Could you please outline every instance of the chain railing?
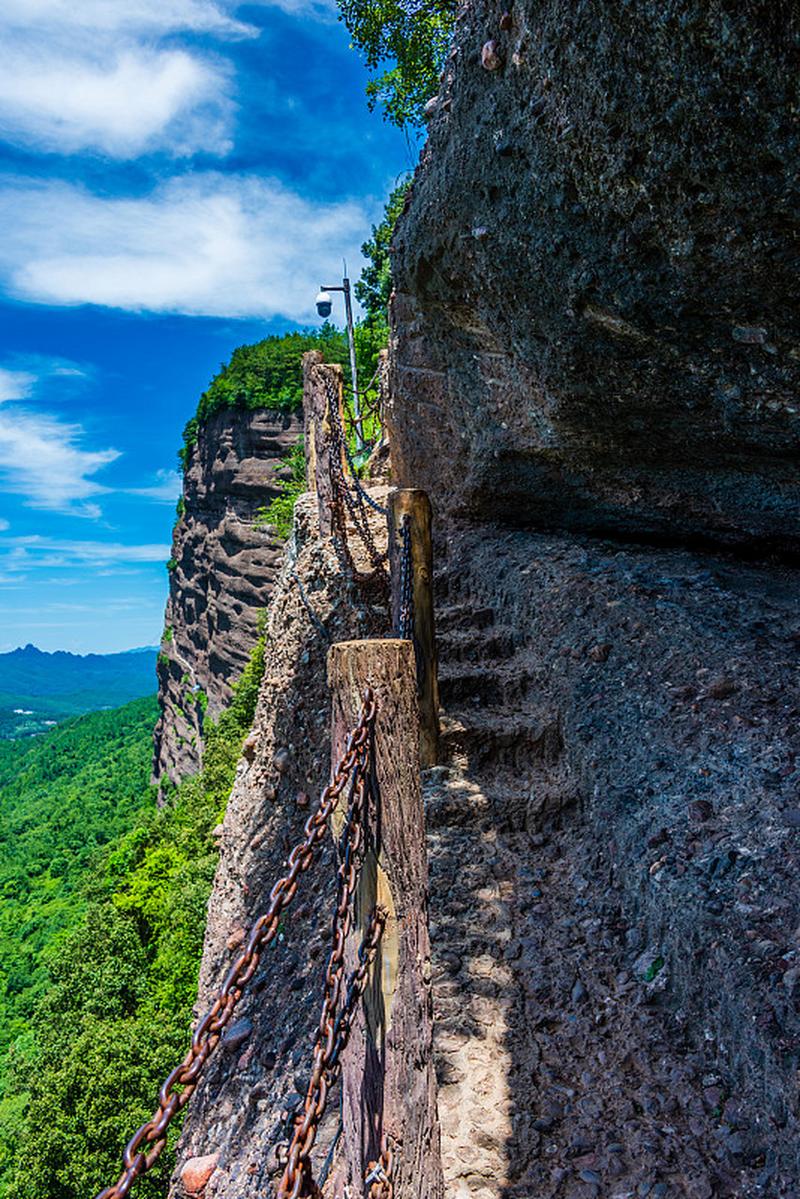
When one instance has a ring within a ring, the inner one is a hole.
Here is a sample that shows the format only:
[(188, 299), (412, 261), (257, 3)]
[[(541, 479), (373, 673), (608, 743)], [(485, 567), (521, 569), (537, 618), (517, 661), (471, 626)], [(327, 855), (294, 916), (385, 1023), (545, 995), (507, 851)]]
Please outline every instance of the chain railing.
[[(278, 1199), (321, 1199), (321, 1191), (312, 1174), (311, 1155), (330, 1093), (341, 1073), (343, 1054), (385, 930), (388, 912), (377, 903), (366, 922), (354, 969), (345, 977), (345, 947), (354, 924), (355, 895), (366, 850), (372, 849), (370, 819), (378, 804), (373, 788), (376, 769), (373, 754), (376, 702), (372, 687), (365, 686), (358, 719), (344, 740), (344, 749), (312, 815), (306, 821), (303, 838), (289, 853), (286, 873), (273, 885), (267, 910), (254, 922), (244, 947), (228, 971), (209, 1010), (195, 1028), (187, 1055), (163, 1082), (153, 1116), (138, 1128), (124, 1150), (122, 1174), (96, 1199), (126, 1199), (136, 1181), (153, 1167), (166, 1147), (168, 1130), (200, 1084), (206, 1067), (258, 967), (263, 951), (277, 936), (280, 918), (295, 898), (301, 877), (314, 863), (330, 819), (348, 787), (347, 813), (339, 843), (336, 902), (331, 929), (331, 948), (324, 977), (321, 1012), (314, 1040), (311, 1072), (306, 1094), (294, 1116), (285, 1166), (278, 1190)], [(324, 379), (330, 452), (324, 474), (330, 477), (331, 526), (351, 575), (365, 590), (384, 600), (389, 592), (388, 551), (378, 552), (371, 526), (368, 507), (390, 520), (394, 586), (395, 636), (404, 641), (414, 640), (419, 667), (418, 637), (433, 636), (432, 614), (426, 623), (425, 614), (433, 601), (422, 605), (418, 631), (415, 627), (415, 585), (411, 519), (392, 502), (392, 512), (371, 497), (360, 482), (349, 450), (340, 407), (339, 380), (331, 374)], [(365, 1199), (393, 1199), (393, 1151), (384, 1133), (379, 1156), (368, 1164), (363, 1180)], [(310, 604), (295, 570), (289, 571), (311, 620), (330, 642), (330, 637)], [(371, 568), (358, 569), (349, 542), (348, 519)], [(426, 496), (427, 515), (420, 552), (425, 576), (425, 553), (430, 560), (430, 506)], [(424, 723), (422, 735), (417, 724), (414, 740), (425, 751)], [(415, 537), (420, 538), (419, 509), (415, 509)], [(435, 667), (435, 656), (429, 648), (427, 653)], [(422, 494), (393, 492), (392, 496)]]
[[(344, 466), (347, 456), (346, 438), (340, 415), (338, 383), (328, 375), (326, 385), (331, 435), (331, 472), (333, 529), (340, 543), (350, 571), (357, 582), (366, 588), (384, 596), (388, 593), (389, 583), (386, 567), (387, 552), (380, 553), (376, 546), (365, 504), (366, 492), (357, 480), (355, 470), (348, 479)], [(348, 516), (366, 553), (371, 569), (365, 572), (357, 568), (350, 546), (347, 524)]]
[(400, 599), (397, 631), (397, 636), (405, 640), (413, 639), (414, 628), (413, 571), (410, 519), (408, 515), (404, 513), (401, 523), (401, 548), (399, 560), (400, 577), (399, 582), (399, 595)]
[[(375, 697), (370, 688), (365, 688), (359, 720), (348, 736), (344, 751), (337, 765), (330, 783), (324, 788), (318, 805), (305, 824), (304, 839), (293, 848), (287, 860), (288, 872), (277, 881), (270, 894), (269, 907), (254, 923), (244, 949), (230, 968), (211, 1007), (194, 1031), (190, 1048), (182, 1062), (168, 1075), (159, 1092), (157, 1107), (152, 1117), (138, 1129), (127, 1145), (123, 1155), (123, 1171), (115, 1183), (101, 1192), (96, 1199), (125, 1199), (136, 1181), (153, 1167), (166, 1146), (168, 1128), (196, 1090), (208, 1061), (221, 1039), (247, 984), (256, 972), (264, 948), (274, 940), (278, 932), (280, 918), (297, 893), (300, 876), (310, 868), (325, 835), (327, 823), (349, 781), (352, 795), (363, 796), (369, 783), (372, 738), (376, 709)], [(356, 867), (350, 851), (346, 890), (349, 897), (355, 885), (348, 872)], [(359, 824), (359, 831), (352, 833), (356, 850), (363, 833)], [(341, 882), (337, 915), (341, 906)]]

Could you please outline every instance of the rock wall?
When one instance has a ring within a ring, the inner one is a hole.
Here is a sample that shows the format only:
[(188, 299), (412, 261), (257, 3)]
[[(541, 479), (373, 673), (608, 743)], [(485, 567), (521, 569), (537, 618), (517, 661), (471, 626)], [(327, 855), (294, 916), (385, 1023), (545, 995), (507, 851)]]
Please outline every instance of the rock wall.
[(231, 697), (231, 686), (243, 670), (256, 639), (276, 575), (283, 562), (283, 543), (267, 528), (257, 526), (256, 514), (278, 494), (276, 484), (285, 474), (283, 459), (302, 432), (302, 420), (264, 409), (251, 411), (227, 409), (214, 414), (201, 428), (184, 475), (183, 513), (175, 527), (165, 628), (157, 666), (161, 712), (155, 735), (153, 776), (156, 783), (168, 780), (174, 783), (201, 767), (203, 719), (217, 717)]
[[(288, 850), (302, 838), (304, 825), (328, 778), (330, 765), (330, 710), (326, 665), (329, 643), (372, 635), (375, 627), (357, 589), (344, 572), (335, 544), (317, 537), (316, 500), (302, 496), (296, 507), (294, 537), (270, 603), (265, 671), (252, 733), (247, 739), (220, 835), (220, 861), (210, 902), (196, 1014), (204, 1012), (257, 917), (268, 907), (271, 888), (285, 869)], [(267, 951), (192, 1102), (178, 1148), (178, 1163), (172, 1193), (178, 1199), (193, 1193), (191, 1181), (199, 1160), (210, 1163), (205, 1199), (234, 1199), (273, 1194), (283, 1168), (278, 1148), (285, 1148), (292, 1128), (287, 1118), (305, 1094), (329, 945), (331, 905), (335, 900), (335, 867), (332, 843), (325, 841), (318, 863), (302, 876), (297, 900), (281, 919), (281, 934)], [(322, 1166), (339, 1122), (338, 1096), (331, 1100), (313, 1159), (315, 1172)]]
[(796, 51), (799, 7), (795, 0), (736, 3), (726, 0), (518, 0), (509, 8), (482, 0), (462, 6), (454, 46), (430, 120), (430, 136), (394, 242), (393, 455), (400, 481), (430, 489), (440, 507), (540, 527), (583, 529), (665, 540), (704, 540), (796, 550), (800, 544), (798, 464), (800, 345), (797, 296), (798, 152)]

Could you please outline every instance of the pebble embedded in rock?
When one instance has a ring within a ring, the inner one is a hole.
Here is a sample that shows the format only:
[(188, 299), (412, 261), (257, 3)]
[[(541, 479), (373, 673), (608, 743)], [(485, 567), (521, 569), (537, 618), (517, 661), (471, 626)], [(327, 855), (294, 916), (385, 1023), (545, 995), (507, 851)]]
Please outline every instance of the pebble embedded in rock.
[(281, 747), (274, 753), (273, 761), (276, 768), (280, 773), (285, 773), (289, 769), (290, 761), (290, 753), (287, 747)]
[(714, 808), (710, 801), (704, 799), (701, 799), (690, 802), (688, 809), (689, 819), (694, 823), (703, 823), (711, 819), (714, 814)]
[(513, 23), (512, 14), (508, 11), (504, 11), (500, 19), (499, 24), (501, 31), (509, 31), (512, 27)]
[(767, 340), (768, 335), (767, 330), (762, 327), (752, 326), (734, 326), (732, 330), (732, 336), (734, 340), (744, 344), (764, 344)]
[(571, 998), (574, 1003), (578, 1003), (584, 1000), (587, 994), (586, 989), (579, 978), (574, 984), (571, 991)]
[(588, 652), (588, 656), (593, 662), (600, 663), (607, 661), (612, 648), (611, 644), (607, 643), (593, 645)]
[(228, 1052), (233, 1052), (242, 1046), (250, 1036), (253, 1030), (253, 1025), (251, 1020), (245, 1017), (235, 1022), (226, 1032), (223, 1038), (222, 1043), (223, 1048)]
[(489, 40), (484, 44), (481, 54), (481, 60), (483, 68), (489, 71), (495, 71), (501, 68), (503, 64), (503, 58), (496, 40)]
[(190, 1158), (183, 1166), (180, 1173), (181, 1182), (186, 1192), (190, 1195), (199, 1195), (205, 1188), (219, 1161), (219, 1152), (192, 1158)]
[(429, 120), (434, 116), (439, 105), (440, 97), (437, 94), (428, 100), (424, 107), (423, 114), (425, 119)]
[(718, 678), (709, 683), (705, 693), (710, 697), (717, 699), (723, 699), (731, 696), (738, 690), (736, 682), (729, 678)]

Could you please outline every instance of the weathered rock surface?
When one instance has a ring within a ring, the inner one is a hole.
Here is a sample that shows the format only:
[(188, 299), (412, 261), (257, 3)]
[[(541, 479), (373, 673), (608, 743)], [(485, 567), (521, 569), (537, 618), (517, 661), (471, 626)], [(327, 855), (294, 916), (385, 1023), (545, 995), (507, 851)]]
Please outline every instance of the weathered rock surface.
[(794, 1195), (800, 1171), (798, 1128), (800, 830), (794, 821), (800, 784), (796, 729), (800, 708), (797, 671), (800, 574), (675, 551), (620, 550), (615, 544), (484, 527), (454, 528), (440, 546), (439, 603), (444, 765), (428, 773), (426, 784), (431, 881), (431, 933), (444, 1164), (450, 1195), (480, 1199), (606, 1195), (713, 1196)]
[(734, 4), (716, 0), (605, 0), (591, 5), (563, 0), (517, 0), (506, 19), (501, 6), (481, 2), (465, 5), (409, 204), (394, 240), (395, 301), (392, 364), (392, 446), (397, 476), (404, 485), (427, 487), (438, 507), (535, 526), (611, 532), (654, 538), (800, 547), (798, 246), (798, 75), (793, 63), (799, 28), (797, 0)]
[(256, 526), (256, 514), (278, 494), (276, 484), (283, 476), (283, 459), (303, 431), (301, 420), (269, 410), (227, 410), (214, 414), (201, 429), (184, 477), (184, 511), (174, 530), (170, 590), (158, 668), (161, 715), (155, 734), (154, 781), (177, 781), (201, 767), (203, 717), (217, 718), (231, 697), (231, 686), (242, 672), (258, 635), (258, 623), (268, 604), (274, 580), (284, 561), (284, 544), (267, 528)]
[[(798, 898), (800, 817), (797, 742), (798, 573), (674, 550), (625, 550), (606, 542), (486, 527), (453, 526), (440, 539), (438, 587), (444, 762), (425, 776), (431, 883), (430, 907), (439, 1106), (447, 1193), (460, 1199), (512, 1199), (642, 1195), (704, 1197), (792, 1196), (800, 1169), (796, 1060), (800, 1049)], [(327, 772), (329, 707), (325, 679), (326, 642), (287, 571), (271, 603), (267, 671), (254, 727), (225, 819), (220, 866), (211, 902), (198, 1009), (205, 1008), (280, 872)], [(276, 1184), (289, 1114), (306, 1088), (332, 899), (332, 864), (328, 847), (238, 1009), (232, 1048), (220, 1047), (190, 1108), (178, 1161), (220, 1154), (205, 1194), (242, 1199)], [(311, 537), (308, 502), (301, 502), (296, 568), (315, 616), (335, 640), (368, 632), (367, 613), (344, 579), (334, 547)], [(319, 1170), (339, 1121), (334, 1097), (314, 1162)]]
[[(221, 829), (219, 866), (209, 907), (197, 1012), (204, 1013), (254, 920), (267, 908), (272, 885), (285, 870), (287, 853), (303, 836), (304, 825), (328, 778), (330, 762), (330, 708), (327, 684), (327, 654), (330, 642), (374, 635), (374, 620), (355, 585), (346, 578), (334, 544), (316, 537), (315, 500), (303, 496), (296, 506), (295, 533), (283, 571), (273, 586), (267, 627), (266, 666), (257, 712)], [(296, 901), (282, 918), (279, 936), (266, 953), (237, 1010), (236, 1020), (210, 1064), (204, 1081), (193, 1099), (179, 1147), (179, 1165), (174, 1177), (173, 1194), (187, 1195), (182, 1172), (187, 1162), (218, 1152), (219, 1162), (204, 1193), (210, 1199), (271, 1194), (282, 1171), (281, 1147), (286, 1147), (290, 1130), (288, 1117), (306, 1090), (329, 945), (331, 909), (335, 899), (335, 871), (331, 842), (324, 842), (318, 863), (302, 877)], [(338, 1127), (338, 1098), (332, 1098), (313, 1159), (315, 1170), (319, 1170)]]

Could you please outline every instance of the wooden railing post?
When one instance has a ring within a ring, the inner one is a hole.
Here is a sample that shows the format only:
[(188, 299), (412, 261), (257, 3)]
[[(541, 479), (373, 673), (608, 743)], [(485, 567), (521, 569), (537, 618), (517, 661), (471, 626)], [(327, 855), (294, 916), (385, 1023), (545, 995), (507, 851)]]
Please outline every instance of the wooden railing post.
[(413, 611), (413, 640), (416, 662), (421, 728), (420, 758), (423, 769), (437, 763), (439, 731), (439, 697), (433, 597), (432, 512), (428, 493), (418, 489), (397, 489), (389, 493), (389, 551), (393, 626), (397, 631), (401, 604), (401, 560), (403, 541), (402, 527), (404, 518), (408, 518), (411, 544)]
[(333, 381), (336, 397), (342, 414), (342, 368), (337, 364), (326, 364), (321, 351), (309, 351), (303, 355), (303, 384), (304, 432), (307, 484), (309, 490), (317, 495), (320, 538), (330, 537), (332, 532), (332, 515), (331, 508), (332, 492), (330, 462), (332, 447), (328, 406), (329, 383)]
[[(343, 1059), (343, 1144), (336, 1176), (354, 1199), (365, 1195), (364, 1175), (370, 1161), (378, 1159), (382, 1133), (394, 1152), (393, 1199), (442, 1199), (443, 1189), (432, 1045), (432, 1000), (427, 909), (428, 873), (419, 767), (419, 723), (413, 650), (410, 642), (394, 639), (346, 642), (334, 645), (329, 652), (328, 671), (332, 697), (332, 754), (334, 763), (343, 751), (348, 730), (357, 722), (365, 685), (373, 687), (377, 702), (373, 752), (375, 803), (358, 894), (355, 926), (348, 943), (348, 960), (351, 966), (370, 913), (377, 902), (388, 911), (388, 918), (362, 1008)], [(344, 812), (337, 813), (339, 831), (344, 820)]]

